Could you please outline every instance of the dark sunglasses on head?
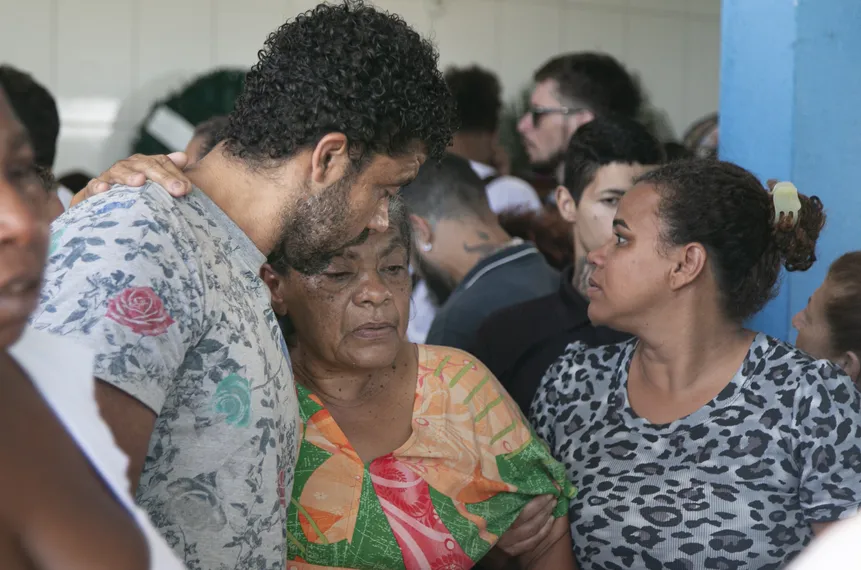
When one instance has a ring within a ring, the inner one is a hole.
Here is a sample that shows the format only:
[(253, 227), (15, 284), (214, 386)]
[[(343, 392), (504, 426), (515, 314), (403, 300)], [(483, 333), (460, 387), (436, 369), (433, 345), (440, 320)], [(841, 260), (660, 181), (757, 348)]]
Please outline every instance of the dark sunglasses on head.
[(584, 108), (552, 107), (531, 106), (528, 111), (531, 117), (532, 122), (534, 126), (538, 126), (540, 121), (543, 116), (550, 114), (572, 115), (587, 110)]

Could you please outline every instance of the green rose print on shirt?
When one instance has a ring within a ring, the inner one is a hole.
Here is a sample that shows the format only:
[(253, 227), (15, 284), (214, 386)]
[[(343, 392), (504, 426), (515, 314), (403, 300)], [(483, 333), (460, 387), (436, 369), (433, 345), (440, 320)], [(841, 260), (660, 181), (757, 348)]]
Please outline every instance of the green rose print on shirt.
[(250, 384), (248, 380), (234, 373), (221, 380), (213, 397), (213, 407), (215, 412), (226, 416), (225, 421), (238, 427), (247, 427), (251, 420), (251, 397)]

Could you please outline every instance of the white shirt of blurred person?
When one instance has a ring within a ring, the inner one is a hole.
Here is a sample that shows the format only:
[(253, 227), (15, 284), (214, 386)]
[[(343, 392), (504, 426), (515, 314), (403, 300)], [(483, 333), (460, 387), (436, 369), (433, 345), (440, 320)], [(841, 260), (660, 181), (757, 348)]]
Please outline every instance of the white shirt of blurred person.
[(554, 171), (558, 180), (562, 180), (562, 163), (570, 138), (576, 130), (598, 116), (609, 114), (634, 119), (639, 112), (643, 98), (638, 84), (626, 70), (614, 57), (604, 53), (580, 52), (558, 56), (545, 63), (534, 75), (535, 86), (531, 95), (529, 108), (519, 122), (517, 127), (533, 168)]
[(0, 565), (5, 570), (56, 570), (69, 568), (178, 570), (183, 567), (140, 509), (133, 504), (125, 469), (129, 461), (116, 444), (102, 419), (94, 396), (93, 355), (68, 340), (40, 331), (25, 330), (27, 319), (37, 304), (48, 247), (49, 205), (45, 199), (44, 181), (26, 132), (15, 117), (0, 88), (0, 282), (0, 348), (2, 395), (0, 406), (0, 462), (3, 472), (0, 499)]

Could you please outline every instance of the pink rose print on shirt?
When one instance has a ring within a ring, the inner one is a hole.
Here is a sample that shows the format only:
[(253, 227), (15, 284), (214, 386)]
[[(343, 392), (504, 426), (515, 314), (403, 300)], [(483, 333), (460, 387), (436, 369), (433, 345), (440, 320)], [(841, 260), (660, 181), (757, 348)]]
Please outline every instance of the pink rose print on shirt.
[(151, 287), (133, 287), (124, 290), (115, 297), (109, 301), (106, 317), (120, 324), (127, 327), (137, 334), (145, 336), (158, 336), (165, 333), (171, 325), (175, 322), (166, 311), (163, 302)]

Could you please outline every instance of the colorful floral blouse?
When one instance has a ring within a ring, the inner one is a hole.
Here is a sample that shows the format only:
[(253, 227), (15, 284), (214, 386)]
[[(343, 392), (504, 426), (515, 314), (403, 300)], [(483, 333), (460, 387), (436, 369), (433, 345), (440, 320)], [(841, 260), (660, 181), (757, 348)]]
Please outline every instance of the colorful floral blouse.
[(452, 570), (470, 568), (488, 552), (529, 501), (537, 495), (552, 494), (560, 497), (555, 514), (556, 518), (567, 514), (568, 500), (577, 493), (567, 480), (562, 466), (552, 458), (544, 444), (536, 438), (517, 407), (486, 368), (472, 356), (458, 350), (420, 345), (417, 383), (411, 437), (395, 451), (364, 465), (318, 397), (298, 386), (303, 435), (287, 523), (288, 570), (326, 568), (387, 570), (392, 569)]

